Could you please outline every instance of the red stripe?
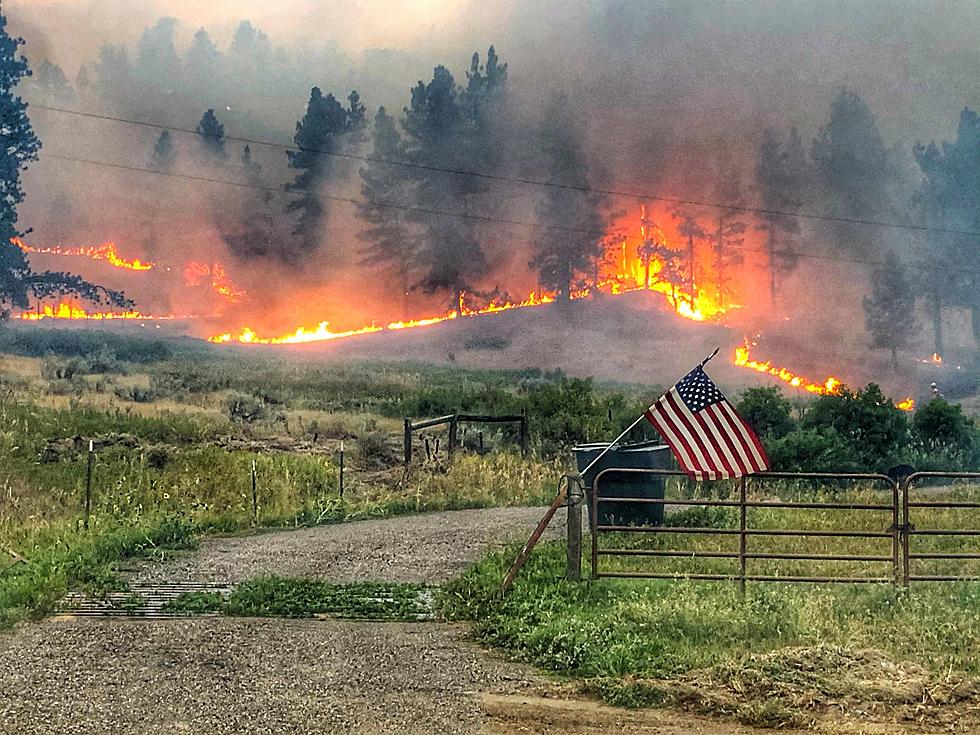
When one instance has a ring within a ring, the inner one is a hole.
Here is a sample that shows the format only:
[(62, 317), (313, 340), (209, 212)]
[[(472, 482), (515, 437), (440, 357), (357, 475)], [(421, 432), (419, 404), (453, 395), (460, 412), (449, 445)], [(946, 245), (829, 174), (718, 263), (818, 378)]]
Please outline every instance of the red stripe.
[(689, 471), (698, 479), (703, 479), (704, 474), (708, 467), (708, 463), (704, 456), (704, 452), (694, 436), (685, 425), (676, 407), (678, 399), (675, 388), (669, 392), (669, 399), (665, 395), (662, 407), (662, 412), (677, 436), (684, 441), (690, 455)]
[(672, 407), (679, 421), (685, 427), (690, 438), (697, 446), (705, 462), (705, 466), (700, 469), (713, 473), (718, 473), (719, 469), (712, 454), (704, 444), (694, 427), (690, 419), (685, 415), (684, 411), (679, 409), (677, 404), (681, 402), (679, 398), (675, 397), (672, 390), (665, 397)]
[(715, 405), (718, 420), (725, 423), (728, 427), (727, 432), (731, 438), (733, 448), (737, 450), (743, 461), (749, 474), (756, 470), (758, 463), (753, 454), (751, 446), (731, 415), (726, 411), (723, 402)]
[(695, 469), (694, 464), (694, 456), (681, 433), (677, 431), (672, 422), (665, 413), (661, 404), (666, 396), (664, 396), (647, 411), (645, 415), (672, 449), (681, 469), (689, 473), (693, 473)]
[(753, 465), (757, 471), (764, 471), (769, 469), (770, 465), (768, 458), (760, 442), (751, 427), (741, 418), (730, 404), (726, 403), (723, 412), (731, 422), (737, 422), (742, 431), (736, 432), (744, 444), (746, 442), (745, 437), (747, 436), (753, 447), (758, 453), (758, 458), (757, 460), (747, 443), (748, 456), (752, 458)]
[[(717, 444), (717, 453), (725, 467), (731, 477), (737, 477), (748, 472), (741, 460), (740, 454), (733, 445), (728, 435), (727, 427), (720, 425), (713, 412), (714, 406), (709, 407), (694, 414), (694, 418), (703, 428), (706, 433), (710, 433)], [(735, 461), (734, 466), (728, 455)]]

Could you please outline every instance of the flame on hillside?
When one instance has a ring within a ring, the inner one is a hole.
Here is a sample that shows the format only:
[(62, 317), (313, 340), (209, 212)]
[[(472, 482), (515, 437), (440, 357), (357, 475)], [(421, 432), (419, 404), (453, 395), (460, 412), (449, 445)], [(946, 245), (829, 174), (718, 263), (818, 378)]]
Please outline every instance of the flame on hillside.
[(783, 367), (776, 367), (769, 361), (759, 361), (752, 358), (750, 352), (755, 343), (746, 340), (742, 345), (736, 347), (734, 358), (734, 365), (771, 375), (786, 383), (792, 387), (801, 389), (818, 395), (835, 394), (839, 392), (842, 382), (840, 378), (832, 376), (828, 377), (821, 383), (816, 383)]
[(9, 241), (27, 254), (48, 254), (62, 256), (72, 256), (83, 257), (106, 262), (114, 267), (134, 271), (148, 271), (154, 267), (155, 263), (142, 261), (138, 259), (129, 260), (118, 256), (115, 243), (108, 241), (100, 245), (91, 247), (63, 248), (55, 247), (39, 248), (28, 245), (19, 237), (14, 237)]
[(904, 411), (913, 411), (915, 408), (915, 400), (910, 396), (899, 402), (894, 405), (898, 408)]
[(191, 287), (196, 287), (206, 283), (218, 294), (230, 303), (238, 303), (247, 296), (246, 292), (238, 288), (231, 280), (221, 263), (208, 264), (196, 261), (186, 263), (184, 270), (184, 279), (186, 284)]

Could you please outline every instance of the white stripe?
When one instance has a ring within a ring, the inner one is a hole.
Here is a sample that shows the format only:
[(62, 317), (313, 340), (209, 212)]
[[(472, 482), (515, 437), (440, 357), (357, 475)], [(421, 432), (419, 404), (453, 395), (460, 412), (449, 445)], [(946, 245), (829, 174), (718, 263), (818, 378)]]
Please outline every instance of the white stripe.
[(730, 417), (741, 434), (744, 438), (749, 448), (754, 459), (754, 466), (757, 471), (763, 471), (767, 469), (766, 464), (748, 433), (747, 432), (745, 426), (740, 418), (731, 406), (726, 401), (721, 404), (729, 417)]
[[(719, 471), (723, 473), (728, 477), (738, 477), (742, 475), (741, 464), (736, 458), (731, 449), (731, 440), (721, 434), (718, 418), (711, 409), (716, 409), (716, 404), (703, 409), (701, 413), (705, 415), (707, 419), (707, 424), (716, 441), (711, 443), (713, 448), (717, 447), (716, 453), (720, 452), (724, 454), (729, 463), (733, 467), (731, 473), (725, 470), (723, 464), (719, 463)], [(696, 422), (696, 418), (692, 416), (692, 421)], [(751, 464), (747, 462), (745, 464)]]
[[(663, 399), (664, 403), (663, 407), (665, 413), (669, 412), (676, 430), (683, 435), (691, 447), (691, 451), (695, 454), (698, 461), (697, 464), (702, 468), (708, 468), (710, 463), (698, 445), (698, 443), (684, 425), (678, 412), (674, 409), (672, 404)], [(673, 395), (677, 402), (683, 407), (684, 405), (675, 387), (668, 392), (669, 395)]]
[(753, 459), (745, 453), (737, 437), (733, 436), (721, 408), (717, 403), (704, 410), (708, 416), (708, 423), (712, 430), (719, 439), (719, 443), (735, 469), (738, 477), (743, 473), (742, 466), (746, 467), (745, 472), (751, 472), (754, 467)]
[[(705, 432), (690, 410), (678, 395), (677, 398), (680, 404), (679, 410), (684, 414), (705, 447), (714, 473), (718, 475), (717, 479), (723, 479), (729, 476), (729, 472), (726, 469), (716, 446), (716, 442), (712, 441)], [(737, 469), (737, 462), (735, 466)]]
[(664, 415), (663, 405), (661, 402), (665, 399), (661, 398), (650, 408), (650, 412), (657, 417), (660, 425), (656, 425), (657, 430), (667, 434), (665, 437), (678, 454), (684, 469), (690, 471), (695, 465), (687, 451), (680, 441), (672, 427), (671, 421)]

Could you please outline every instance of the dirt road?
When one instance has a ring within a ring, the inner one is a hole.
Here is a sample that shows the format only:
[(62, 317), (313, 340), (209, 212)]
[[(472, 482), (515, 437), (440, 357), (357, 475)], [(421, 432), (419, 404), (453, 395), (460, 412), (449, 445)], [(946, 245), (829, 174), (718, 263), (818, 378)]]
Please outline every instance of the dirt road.
[[(463, 627), (439, 623), (377, 623), (334, 621), (208, 618), (151, 621), (55, 618), (0, 636), (0, 734), (123, 733), (130, 735), (169, 733), (361, 733), (369, 735), (384, 733), (635, 733), (729, 735), (751, 730), (665, 712), (627, 712), (563, 697), (555, 683), (526, 667), (506, 662), (466, 641)], [(196, 554), (139, 573), (140, 581), (235, 581), (270, 572), (335, 580), (441, 581), (449, 578), (489, 547), (526, 536), (542, 512), (538, 509), (497, 509), (434, 514), (206, 541)], [(562, 533), (560, 522), (550, 533)]]

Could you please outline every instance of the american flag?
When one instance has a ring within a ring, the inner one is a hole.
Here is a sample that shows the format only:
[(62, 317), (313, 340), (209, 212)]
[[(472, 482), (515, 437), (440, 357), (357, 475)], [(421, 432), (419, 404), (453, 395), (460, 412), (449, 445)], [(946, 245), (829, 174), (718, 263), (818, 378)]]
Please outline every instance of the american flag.
[(689, 373), (646, 411), (645, 416), (671, 448), (681, 468), (698, 480), (709, 480), (735, 478), (769, 469), (769, 461), (757, 436), (706, 374), (701, 364)]

